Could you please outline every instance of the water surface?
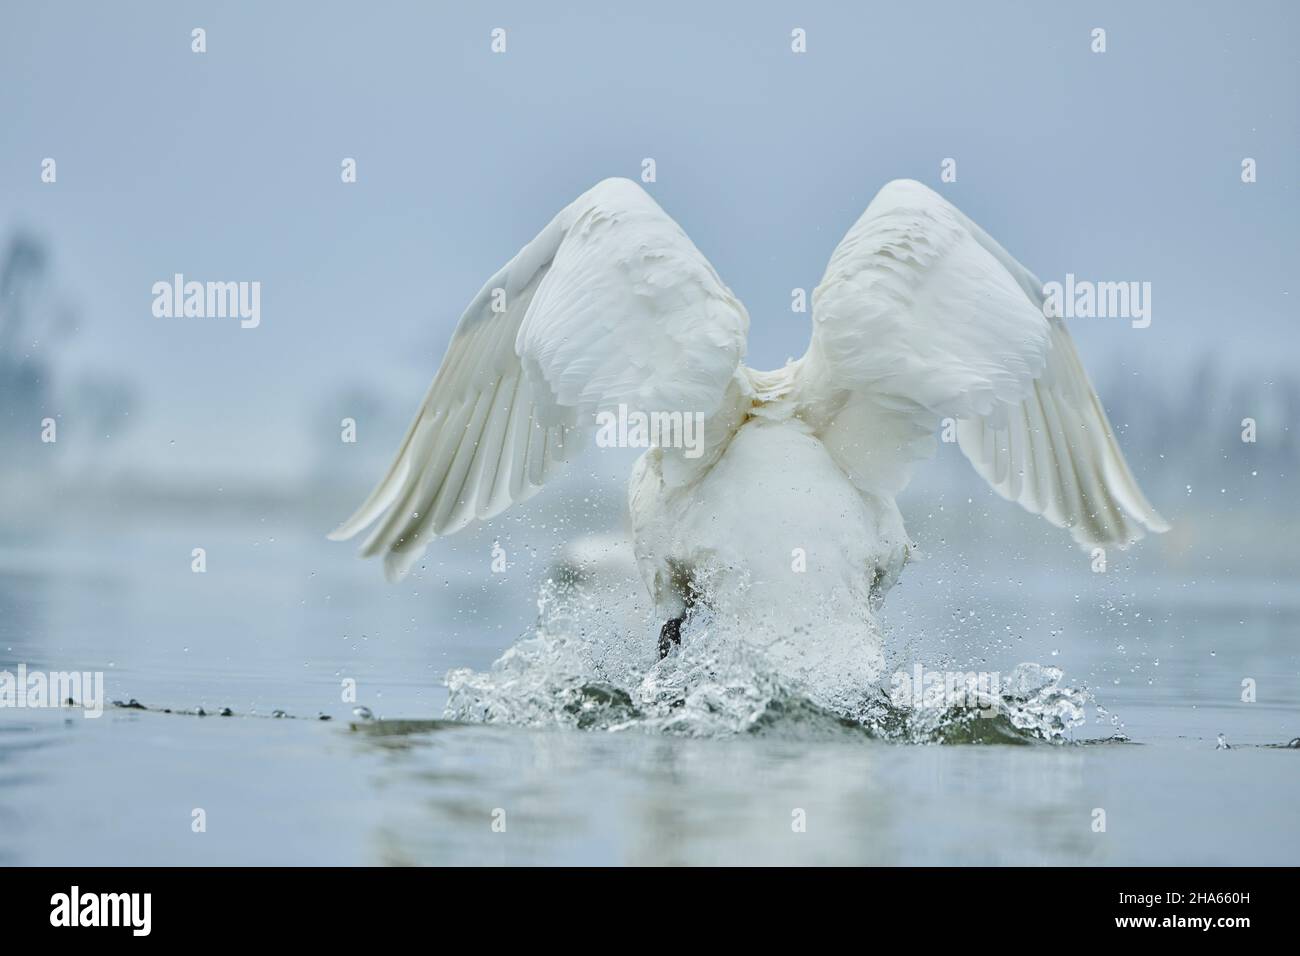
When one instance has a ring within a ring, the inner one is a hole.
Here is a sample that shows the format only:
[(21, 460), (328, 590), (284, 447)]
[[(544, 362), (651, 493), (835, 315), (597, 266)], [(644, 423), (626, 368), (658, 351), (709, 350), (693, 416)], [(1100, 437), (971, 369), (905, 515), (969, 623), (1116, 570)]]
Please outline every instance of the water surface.
[[(537, 593), (554, 555), (514, 532), (512, 574), (485, 574), (494, 538), (481, 535), (444, 548), (415, 579), (395, 587), (299, 522), (250, 518), (205, 531), (208, 572), (191, 573), (192, 529), (166, 522), (126, 533), (11, 535), (0, 548), (0, 667), (104, 670), (109, 698), (139, 701), (147, 710), (111, 707), (97, 720), (70, 709), (0, 711), (0, 861), (9, 864), (490, 864), (494, 863), (1285, 864), (1300, 857), (1300, 752), (1274, 747), (1300, 735), (1296, 656), (1297, 592), (1267, 578), (1192, 586), (1151, 562), (1107, 579), (1046, 567), (1032, 555), (997, 574), (951, 559), (915, 565), (885, 606), (893, 662), (1008, 670), (1023, 660), (1055, 666), (1088, 696), (1085, 720), (1054, 743), (904, 744), (782, 712), (739, 732), (708, 734), (613, 720), (575, 731), (543, 706), (529, 726), (447, 721), (446, 673), (464, 668), (485, 676), (504, 649), (536, 637)], [(342, 680), (356, 680), (357, 702), (342, 700)], [(1256, 703), (1240, 700), (1246, 677), (1258, 687)], [(206, 831), (193, 832), (194, 810), (204, 810)], [(641, 665), (654, 669), (652, 632)], [(362, 704), (376, 719), (353, 717)]]

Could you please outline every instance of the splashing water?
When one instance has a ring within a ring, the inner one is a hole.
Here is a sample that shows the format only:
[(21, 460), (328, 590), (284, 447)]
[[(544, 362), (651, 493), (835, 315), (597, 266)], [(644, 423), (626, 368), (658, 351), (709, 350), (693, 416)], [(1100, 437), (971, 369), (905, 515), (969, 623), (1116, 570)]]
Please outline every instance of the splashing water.
[(447, 673), (447, 717), (458, 721), (711, 737), (744, 733), (797, 738), (848, 735), (911, 743), (1024, 743), (1059, 740), (1083, 721), (1088, 692), (1060, 684), (1061, 670), (1036, 664), (1020, 664), (994, 691), (959, 704), (914, 707), (898, 704), (880, 683), (885, 664), (879, 632), (871, 618), (796, 625), (747, 625), (701, 608), (681, 627), (682, 642), (663, 660), (656, 659), (657, 624), (619, 604), (616, 590), (600, 595), (573, 579), (547, 580), (538, 599), (539, 620), (534, 632), (511, 647), (484, 673), (462, 668)]

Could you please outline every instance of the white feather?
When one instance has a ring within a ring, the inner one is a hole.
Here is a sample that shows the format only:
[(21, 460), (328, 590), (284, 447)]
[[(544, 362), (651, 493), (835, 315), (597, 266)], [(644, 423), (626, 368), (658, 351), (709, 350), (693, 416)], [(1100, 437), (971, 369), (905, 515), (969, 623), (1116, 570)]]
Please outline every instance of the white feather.
[[(771, 373), (743, 367), (748, 314), (683, 232), (638, 185), (607, 179), (570, 204), (484, 286), (460, 319), (445, 356), (389, 471), (366, 501), (331, 537), (348, 538), (375, 523), (361, 553), (384, 556), (389, 576), (401, 576), (431, 539), (493, 516), (536, 492), (573, 453), (599, 411), (703, 413), (705, 446), (698, 458), (664, 448), (650, 448), (633, 471), (630, 496), (637, 563), (660, 612), (678, 615), (686, 604), (681, 571), (719, 562), (730, 576), (716, 591), (770, 610), (801, 602), (821, 612), (840, 603), (877, 605), (911, 551), (894, 501), (916, 463), (932, 453), (937, 424), (952, 417), (963, 454), (998, 493), (1071, 532), (1080, 544), (1124, 544), (1167, 526), (1139, 491), (1062, 321), (1045, 318), (1039, 281), (951, 204), (920, 184), (899, 180), (884, 187), (837, 247), (813, 298), (813, 335), (805, 357)], [(791, 541), (816, 550), (817, 575), (783, 589)], [(755, 582), (773, 590), (758, 600)]]
[(956, 419), (959, 446), (978, 472), (1001, 495), (1071, 531), (1080, 545), (1126, 544), (1167, 526), (1138, 489), (1063, 322), (1045, 317), (1041, 283), (982, 230), (940, 196), (916, 182), (896, 181), (883, 188), (833, 253), (824, 279), (814, 294), (814, 335), (801, 369), (805, 394), (826, 442), (855, 483), (864, 490), (893, 496), (904, 486), (913, 464), (934, 449), (929, 437), (943, 418)]
[(361, 554), (384, 555), (389, 577), (399, 577), (419, 558), (431, 537), (453, 533), (475, 519), (486, 520), (536, 492), (572, 454), (596, 412), (625, 406), (638, 411), (694, 410), (708, 416), (718, 408), (744, 355), (748, 315), (682, 231), (641, 188), (626, 180), (605, 180), (570, 204), (485, 285), (463, 314), (443, 360), (388, 473), (356, 513), (330, 535), (346, 540), (378, 520)]

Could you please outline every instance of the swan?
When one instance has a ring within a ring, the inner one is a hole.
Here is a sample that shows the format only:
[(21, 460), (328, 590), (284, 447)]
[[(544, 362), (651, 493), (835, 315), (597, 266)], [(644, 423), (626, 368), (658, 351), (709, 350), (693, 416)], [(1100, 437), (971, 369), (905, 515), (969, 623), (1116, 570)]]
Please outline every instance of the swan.
[[(389, 469), (364, 503), (329, 536), (342, 541), (375, 524), (360, 554), (382, 557), (390, 581), (402, 577), (434, 538), (489, 519), (537, 492), (583, 444), (598, 423), (608, 426), (617, 414), (626, 442), (646, 431), (623, 426), (653, 418), (665, 423), (635, 465), (628, 485), (633, 551), (658, 621), (660, 659), (680, 643), (682, 623), (695, 606), (744, 607), (753, 618), (815, 619), (837, 609), (866, 620), (875, 614), (913, 552), (896, 500), (917, 464), (934, 453), (937, 431), (947, 427), (974, 468), (998, 494), (1070, 533), (1081, 547), (1123, 546), (1168, 527), (1144, 496), (1128, 467), (1063, 321), (1044, 306), (1043, 285), (950, 202), (919, 182), (898, 179), (884, 186), (838, 245), (812, 298), (812, 339), (804, 356), (770, 372), (745, 366), (748, 313), (683, 231), (637, 183), (607, 178), (572, 202), (485, 284), (461, 317), (445, 356)], [(695, 442), (681, 441), (680, 421), (700, 423)]]

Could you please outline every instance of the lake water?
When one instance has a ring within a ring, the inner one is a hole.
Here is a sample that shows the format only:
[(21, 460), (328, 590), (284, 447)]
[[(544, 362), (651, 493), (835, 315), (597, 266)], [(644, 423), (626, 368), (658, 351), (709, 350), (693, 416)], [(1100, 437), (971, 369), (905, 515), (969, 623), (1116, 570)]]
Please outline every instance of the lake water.
[[(1300, 684), (1296, 645), (1300, 590), (1281, 577), (1170, 570), (1155, 549), (1139, 550), (1096, 575), (1079, 556), (944, 546), (909, 570), (884, 607), (892, 665), (1009, 672), (1022, 661), (1059, 667), (1063, 683), (1086, 697), (1086, 719), (1050, 742), (982, 743), (905, 742), (799, 712), (789, 699), (721, 699), (691, 698), (681, 720), (650, 720), (630, 684), (656, 672), (653, 622), (646, 622), (643, 654), (636, 624), (610, 645), (621, 664), (596, 659), (588, 682), (543, 661), (557, 647), (537, 642), (538, 593), (556, 556), (547, 544), (565, 536), (531, 518), (438, 544), (423, 572), (395, 587), (348, 548), (324, 542), (316, 520), (232, 514), (197, 533), (189, 520), (78, 524), (0, 537), (0, 669), (104, 671), (107, 697), (149, 709), (109, 708), (91, 720), (76, 708), (0, 710), (0, 864), (498, 864), (503, 863), (1294, 864), (1300, 856), (1300, 751), (1278, 746), (1300, 735)], [(566, 621), (568, 647), (598, 648), (611, 619), (598, 609), (592, 618)], [(638, 587), (613, 573), (594, 600), (626, 610)], [(447, 672), (461, 670), (461, 713), (497, 721), (447, 721)], [(488, 572), (495, 532), (511, 561), (506, 574)], [(491, 671), (493, 660), (522, 639), (511, 666)], [(192, 548), (205, 547), (207, 572), (192, 573)], [(1243, 681), (1253, 682), (1255, 701), (1243, 701)]]

